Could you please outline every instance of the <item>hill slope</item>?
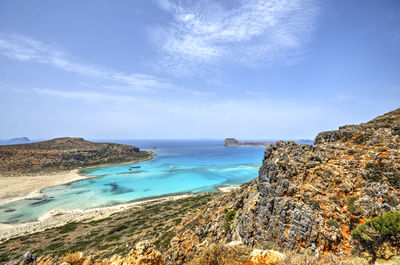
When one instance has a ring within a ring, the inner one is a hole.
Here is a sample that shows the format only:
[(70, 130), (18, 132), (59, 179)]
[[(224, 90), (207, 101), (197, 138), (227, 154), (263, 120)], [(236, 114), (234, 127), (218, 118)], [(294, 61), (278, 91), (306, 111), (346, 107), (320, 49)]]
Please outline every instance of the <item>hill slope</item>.
[[(209, 249), (217, 249), (213, 243), (228, 243), (232, 246), (241, 242), (245, 248), (292, 250), (304, 253), (311, 250), (320, 261), (312, 264), (365, 264), (367, 260), (360, 260), (352, 263), (345, 259), (350, 253), (354, 245), (349, 235), (351, 230), (366, 220), (391, 210), (400, 210), (400, 134), (400, 108), (363, 124), (339, 127), (339, 130), (320, 133), (316, 138), (313, 146), (280, 141), (267, 147), (258, 178), (229, 193), (219, 195), (198, 211), (183, 213), (175, 227), (168, 227), (170, 234), (175, 234), (171, 241), (159, 250), (169, 249), (164, 254), (164, 264), (190, 264), (196, 256), (206, 256), (207, 262), (192, 264), (218, 264), (218, 253), (222, 255), (228, 253), (215, 252), (211, 256)], [(139, 248), (135, 247), (127, 257), (124, 263), (118, 257), (100, 264), (161, 264), (160, 254), (150, 251), (139, 261), (130, 262)], [(324, 259), (324, 254), (332, 253), (339, 257), (340, 262), (336, 259)], [(82, 262), (77, 264), (94, 264), (81, 257)], [(305, 261), (289, 264), (310, 264)], [(257, 263), (249, 261), (242, 264), (248, 265)], [(41, 259), (54, 258), (53, 255)], [(127, 222), (126, 230), (131, 227)], [(163, 219), (169, 219), (167, 214)], [(29, 262), (24, 264), (36, 264)]]
[(64, 137), (41, 142), (25, 144), (8, 145), (0, 146), (0, 175), (10, 175), (27, 174), (48, 173), (58, 171), (67, 170), (105, 164), (141, 161), (152, 157), (151, 152), (144, 151), (140, 151), (138, 147), (112, 143), (98, 143), (87, 141), (82, 138), (74, 138)]
[(314, 146), (300, 145), (293, 142), (278, 142), (267, 147), (258, 178), (245, 185), (238, 190), (210, 203), (207, 210), (187, 218), (184, 226), (177, 229), (177, 236), (172, 241), (169, 258), (174, 263), (186, 262), (200, 253), (213, 242), (225, 243), (233, 241), (240, 241), (251, 248), (309, 249), (316, 253), (334, 253), (340, 256), (348, 256), (353, 246), (349, 234), (356, 225), (381, 213), (391, 210), (400, 210), (400, 148), (400, 108), (364, 124), (341, 127), (339, 130), (321, 133), (316, 137)]

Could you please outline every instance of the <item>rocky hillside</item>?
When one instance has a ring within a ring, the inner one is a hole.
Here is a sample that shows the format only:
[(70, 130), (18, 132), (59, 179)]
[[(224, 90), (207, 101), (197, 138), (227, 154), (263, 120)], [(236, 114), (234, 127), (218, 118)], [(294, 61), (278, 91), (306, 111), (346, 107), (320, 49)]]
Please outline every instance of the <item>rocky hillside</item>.
[(339, 130), (320, 133), (316, 138), (313, 146), (280, 141), (266, 148), (263, 162), (258, 178), (234, 192), (224, 195), (221, 199), (211, 202), (206, 210), (186, 219), (183, 226), (177, 228), (177, 235), (172, 241), (168, 257), (169, 262), (183, 264), (200, 254), (212, 243), (225, 243), (233, 241), (239, 241), (252, 248), (270, 248), (279, 249), (310, 250), (316, 254), (332, 253), (345, 257), (349, 256), (354, 246), (350, 236), (351, 230), (364, 221), (390, 210), (400, 210), (400, 108), (364, 124), (339, 127)]
[[(280, 141), (267, 147), (258, 178), (229, 193), (219, 195), (197, 211), (182, 214), (173, 227), (168, 227), (171, 237), (161, 251), (162, 261), (158, 252), (153, 250), (149, 243), (139, 243), (124, 259), (118, 256), (95, 263), (91, 257), (84, 258), (81, 254), (70, 255), (60, 259), (54, 256), (34, 257), (29, 253), (15, 264), (187, 264), (198, 265), (217, 264), (221, 265), (236, 264), (244, 265), (265, 264), (367, 264), (367, 260), (360, 257), (349, 258), (357, 249), (349, 234), (356, 226), (384, 212), (400, 210), (400, 108), (363, 124), (340, 127), (338, 130), (320, 133), (316, 138), (314, 146)], [(7, 247), (13, 247), (15, 242), (9, 241)], [(285, 251), (286, 255), (272, 250)]]
[(0, 174), (4, 176), (10, 175), (48, 173), (63, 170), (67, 170), (105, 164), (129, 162), (139, 161), (148, 159), (152, 157), (152, 153), (145, 151), (140, 151), (138, 147), (111, 143), (98, 143), (87, 141), (82, 138), (72, 138), (66, 137), (64, 138), (57, 138), (52, 140), (34, 143), (24, 144), (8, 145), (0, 146)]

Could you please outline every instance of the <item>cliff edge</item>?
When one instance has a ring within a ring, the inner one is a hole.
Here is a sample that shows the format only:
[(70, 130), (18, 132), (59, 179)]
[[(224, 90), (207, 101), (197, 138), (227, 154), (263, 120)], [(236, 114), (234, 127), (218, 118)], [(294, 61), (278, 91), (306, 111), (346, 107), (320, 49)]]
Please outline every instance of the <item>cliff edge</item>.
[(344, 126), (335, 131), (323, 132), (316, 137), (314, 146), (280, 141), (267, 147), (258, 178), (244, 185), (240, 189), (225, 195), (209, 204), (207, 210), (185, 219), (183, 227), (177, 228), (177, 235), (172, 241), (169, 257), (173, 263), (185, 263), (192, 258), (199, 255), (206, 247), (213, 243), (226, 243), (238, 241), (252, 248), (264, 248), (310, 250), (316, 254), (333, 253), (338, 256), (348, 257), (354, 245), (349, 234), (359, 224), (382, 213), (393, 210), (400, 210), (400, 108), (363, 124)]

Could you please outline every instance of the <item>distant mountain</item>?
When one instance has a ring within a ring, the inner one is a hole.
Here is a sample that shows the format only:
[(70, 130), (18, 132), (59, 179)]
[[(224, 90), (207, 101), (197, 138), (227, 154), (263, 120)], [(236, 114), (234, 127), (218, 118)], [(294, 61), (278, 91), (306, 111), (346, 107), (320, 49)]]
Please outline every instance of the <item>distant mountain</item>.
[(31, 140), (27, 137), (15, 137), (17, 138), (13, 138), (8, 141), (17, 142), (28, 142)]
[(98, 143), (87, 141), (82, 138), (75, 138), (65, 137), (34, 143), (7, 145), (0, 146), (0, 175), (28, 174), (45, 173), (64, 170), (68, 170), (106, 164), (110, 164), (141, 161), (152, 157), (152, 153), (147, 151), (140, 151), (138, 147), (112, 143)]
[(272, 144), (272, 142), (259, 142), (243, 141), (239, 141), (234, 138), (226, 138), (224, 141), (224, 145), (227, 146), (267, 146)]

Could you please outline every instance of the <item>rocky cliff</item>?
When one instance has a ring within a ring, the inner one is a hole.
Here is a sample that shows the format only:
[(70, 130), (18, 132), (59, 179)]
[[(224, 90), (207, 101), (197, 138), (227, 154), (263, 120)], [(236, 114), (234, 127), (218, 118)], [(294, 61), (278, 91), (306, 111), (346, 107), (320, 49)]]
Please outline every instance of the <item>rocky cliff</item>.
[[(244, 265), (265, 264), (366, 264), (366, 259), (348, 260), (354, 246), (349, 233), (359, 224), (384, 212), (400, 209), (400, 108), (364, 124), (344, 126), (338, 130), (320, 133), (316, 138), (314, 146), (281, 141), (268, 146), (265, 151), (263, 162), (256, 179), (229, 193), (219, 195), (198, 211), (182, 214), (174, 227), (168, 226), (174, 236), (165, 247), (166, 251), (163, 255), (163, 264), (240, 264)], [(135, 247), (125, 260), (118, 257), (99, 264), (160, 264), (159, 253), (151, 251), (150, 257), (156, 257), (153, 263), (135, 263), (135, 254), (139, 248)], [(287, 261), (288, 256), (296, 256), (296, 252), (304, 253), (311, 252), (318, 260), (314, 262), (306, 255), (301, 259)], [(80, 263), (61, 263), (64, 264), (94, 264), (92, 259), (82, 258)], [(264, 249), (272, 249), (292, 252), (286, 256)], [(234, 257), (238, 258), (233, 263), (228, 261)], [(37, 264), (30, 261), (22, 264)], [(42, 264), (60, 264), (58, 263), (38, 263)], [(35, 257), (36, 261), (43, 259)], [(146, 243), (147, 248), (151, 247)]]
[(210, 203), (207, 210), (187, 218), (182, 226), (177, 228), (177, 235), (172, 241), (169, 258), (172, 263), (185, 263), (193, 257), (200, 254), (210, 243), (225, 243), (233, 241), (239, 241), (252, 248), (270, 248), (304, 250), (310, 250), (316, 254), (331, 253), (345, 257), (351, 253), (353, 245), (349, 234), (358, 224), (381, 213), (391, 210), (400, 210), (400, 154), (399, 150), (400, 140), (400, 108), (364, 124), (339, 127), (339, 130), (321, 133), (316, 137), (314, 146), (279, 141), (266, 148), (263, 162), (258, 178), (243, 186), (238, 190)]
[(105, 164), (129, 162), (141, 161), (152, 157), (152, 153), (145, 151), (140, 151), (138, 147), (126, 145), (110, 143), (98, 143), (87, 141), (82, 138), (72, 138), (66, 137), (64, 138), (57, 138), (52, 140), (40, 142), (25, 144), (8, 145), (0, 146), (0, 175), (6, 176), (9, 175), (46, 173), (63, 170), (67, 170)]

